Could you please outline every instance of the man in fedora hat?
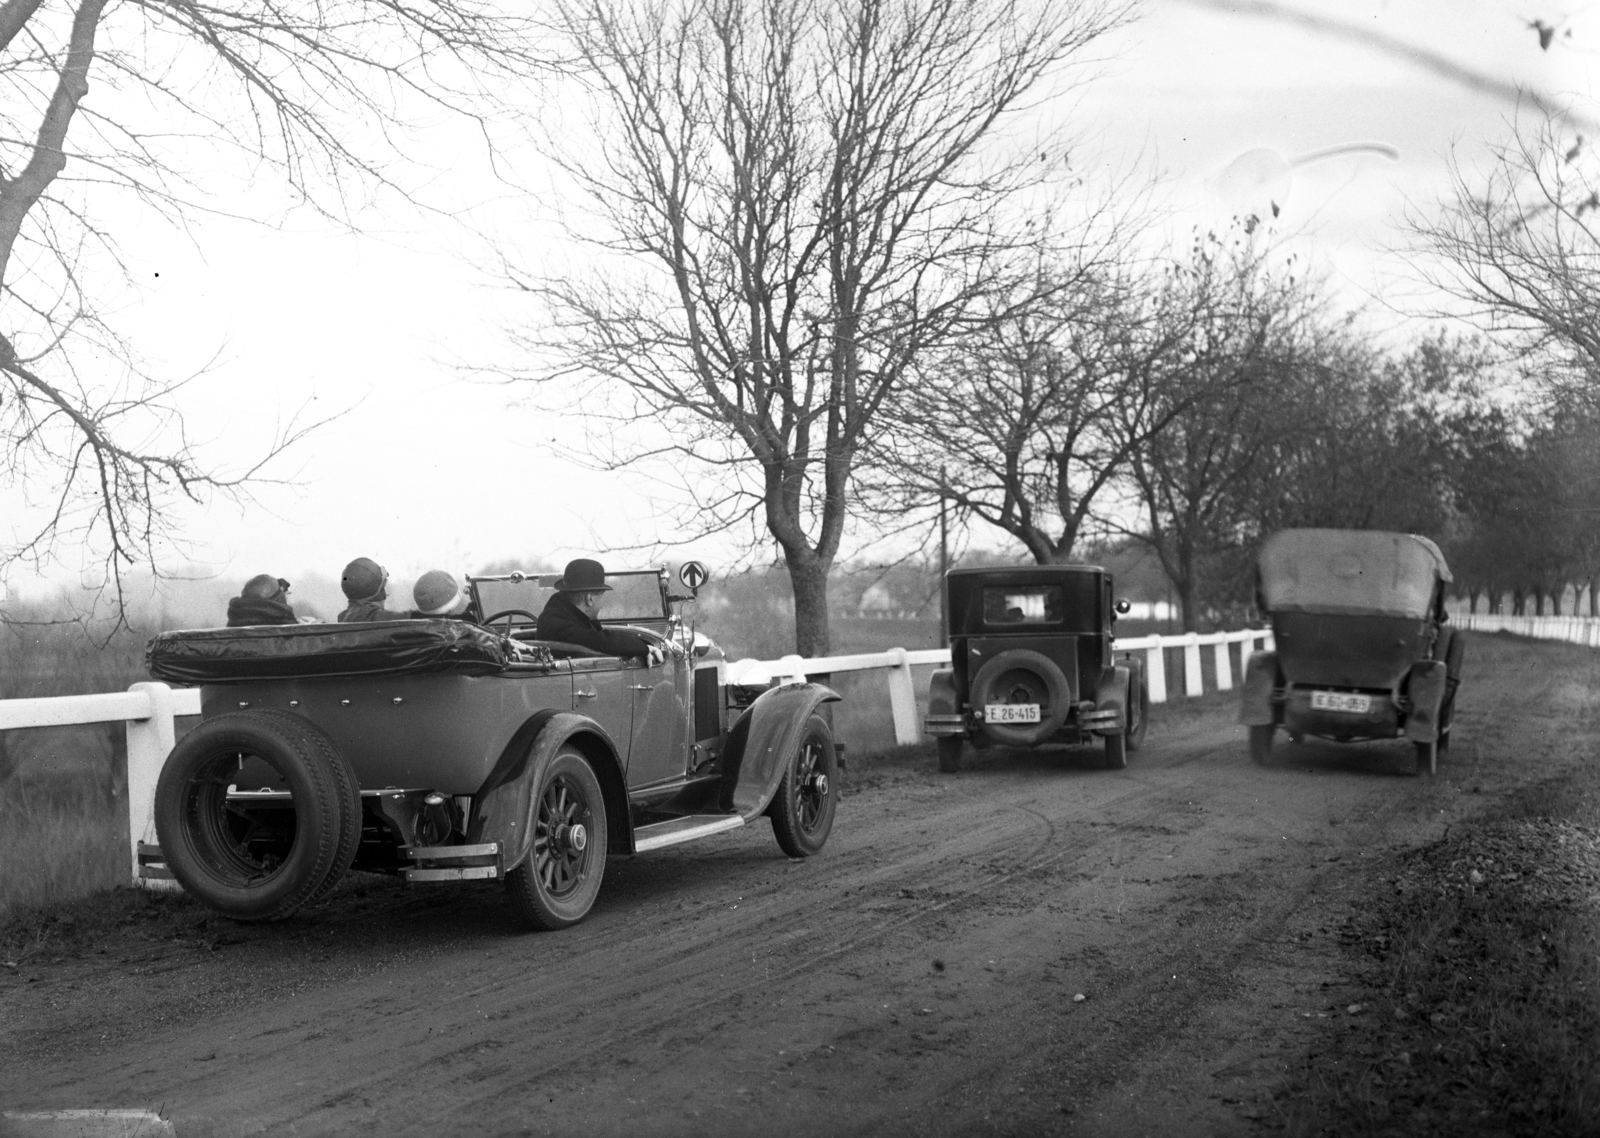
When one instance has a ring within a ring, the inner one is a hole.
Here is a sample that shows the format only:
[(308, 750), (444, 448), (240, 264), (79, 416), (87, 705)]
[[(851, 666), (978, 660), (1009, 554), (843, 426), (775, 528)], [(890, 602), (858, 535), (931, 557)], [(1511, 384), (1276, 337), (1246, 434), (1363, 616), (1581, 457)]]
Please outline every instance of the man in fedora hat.
[(662, 659), (661, 649), (637, 633), (619, 629), (607, 629), (599, 622), (598, 617), (604, 595), (612, 587), (606, 584), (604, 567), (596, 560), (580, 558), (569, 562), (538, 619), (536, 633), (538, 639), (572, 643), (614, 656), (645, 658), (652, 666)]

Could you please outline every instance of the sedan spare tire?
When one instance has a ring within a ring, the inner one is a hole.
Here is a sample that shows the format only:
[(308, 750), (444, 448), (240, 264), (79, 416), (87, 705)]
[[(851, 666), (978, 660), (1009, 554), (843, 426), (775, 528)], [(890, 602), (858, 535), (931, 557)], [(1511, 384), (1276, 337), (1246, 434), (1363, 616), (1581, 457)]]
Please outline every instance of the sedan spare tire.
[[(360, 837), (360, 801), (354, 778), (326, 734), (305, 719), (283, 712), (239, 711), (204, 721), (178, 743), (162, 768), (155, 796), (155, 822), (160, 846), (173, 875), (185, 889), (214, 910), (241, 921), (278, 921), (327, 890), (348, 866)], [(263, 761), (275, 771), (289, 795), (248, 801), (229, 793), (241, 768), (251, 759)]]
[[(1011, 649), (1002, 652), (982, 665), (971, 683), (971, 702), (975, 710), (983, 715), (983, 731), (996, 742), (1017, 746), (1029, 746), (1049, 738), (1063, 725), (1069, 712), (1072, 696), (1071, 687), (1061, 668), (1045, 654), (1027, 649)], [(1039, 707), (1039, 722), (993, 723), (986, 710), (992, 705), (1022, 705), (1035, 704)]]

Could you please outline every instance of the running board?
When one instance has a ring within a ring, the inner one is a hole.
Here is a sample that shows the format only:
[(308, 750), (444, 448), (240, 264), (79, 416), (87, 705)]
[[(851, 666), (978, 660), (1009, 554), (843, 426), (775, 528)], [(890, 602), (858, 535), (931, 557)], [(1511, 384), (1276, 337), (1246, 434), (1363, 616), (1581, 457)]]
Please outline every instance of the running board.
[(639, 827), (634, 832), (636, 854), (690, 841), (742, 827), (745, 823), (741, 815), (694, 815)]

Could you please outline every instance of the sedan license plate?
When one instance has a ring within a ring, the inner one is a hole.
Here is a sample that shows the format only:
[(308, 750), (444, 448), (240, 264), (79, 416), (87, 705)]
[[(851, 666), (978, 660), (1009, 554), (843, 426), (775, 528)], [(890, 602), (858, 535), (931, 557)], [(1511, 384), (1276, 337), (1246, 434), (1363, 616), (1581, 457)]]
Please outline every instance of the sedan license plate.
[(1311, 705), (1313, 709), (1350, 713), (1364, 714), (1370, 710), (1372, 704), (1371, 697), (1367, 695), (1320, 691), (1312, 691), (1311, 696)]
[(990, 723), (1039, 723), (1041, 719), (1039, 704), (988, 704), (985, 708), (986, 721)]

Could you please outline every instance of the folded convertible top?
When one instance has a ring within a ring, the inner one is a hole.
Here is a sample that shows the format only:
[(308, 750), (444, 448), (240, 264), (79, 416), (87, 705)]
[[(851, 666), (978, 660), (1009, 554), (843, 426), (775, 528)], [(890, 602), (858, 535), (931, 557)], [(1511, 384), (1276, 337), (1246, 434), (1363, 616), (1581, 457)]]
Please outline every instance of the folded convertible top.
[(489, 674), (503, 671), (509, 656), (502, 638), (470, 623), (440, 618), (366, 623), (285, 625), (164, 632), (149, 641), (145, 655), (147, 671), (153, 678), (171, 683), (194, 684), (273, 678), (358, 675), (382, 673), (424, 673)]

